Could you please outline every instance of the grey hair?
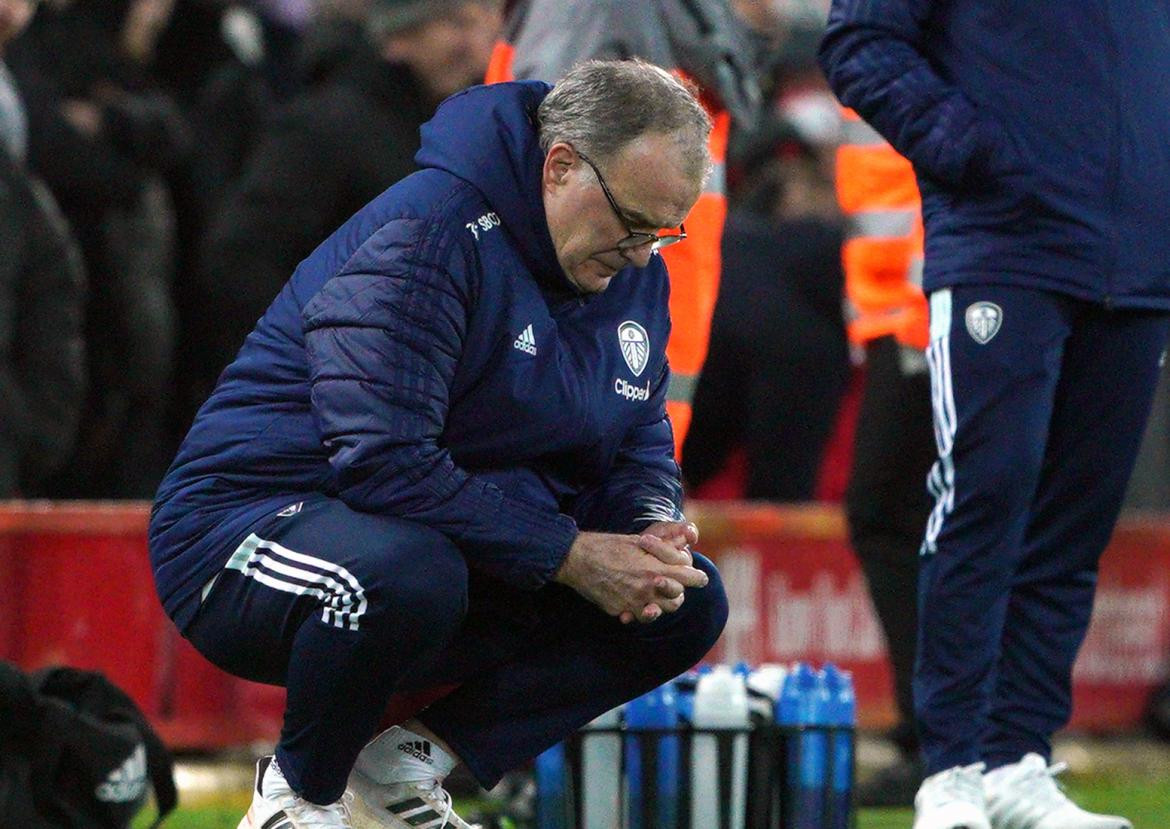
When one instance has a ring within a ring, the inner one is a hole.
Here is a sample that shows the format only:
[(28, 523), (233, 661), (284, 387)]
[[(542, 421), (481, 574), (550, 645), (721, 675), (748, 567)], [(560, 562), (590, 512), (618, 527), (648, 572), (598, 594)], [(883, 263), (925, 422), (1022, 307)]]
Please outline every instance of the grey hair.
[(591, 60), (577, 64), (549, 92), (538, 108), (540, 146), (546, 153), (552, 145), (564, 141), (599, 162), (610, 160), (632, 141), (646, 134), (665, 134), (674, 138), (687, 173), (702, 185), (713, 169), (707, 141), (713, 123), (700, 102), (695, 88), (653, 64), (635, 59), (618, 61)]

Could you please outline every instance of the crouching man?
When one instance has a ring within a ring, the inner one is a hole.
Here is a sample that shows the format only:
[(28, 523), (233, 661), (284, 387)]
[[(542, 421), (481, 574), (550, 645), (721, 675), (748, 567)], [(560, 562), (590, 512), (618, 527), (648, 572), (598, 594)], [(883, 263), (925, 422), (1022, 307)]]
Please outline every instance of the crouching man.
[[(240, 677), (288, 687), (288, 703), (276, 756), (260, 760), (254, 802), (240, 827), (462, 827), (441, 781), (461, 761), (485, 787), (603, 712), (668, 680), (703, 657), (727, 619), (726, 598), (713, 565), (691, 549), (698, 535), (680, 512), (681, 492), (666, 404), (669, 279), (657, 250), (686, 238), (683, 222), (709, 174), (709, 119), (689, 88), (658, 67), (639, 62), (592, 62), (577, 66), (554, 87), (532, 81), (472, 88), (447, 100), (423, 130), (417, 171), (358, 212), (302, 262), (258, 324), (202, 409), (158, 493), (150, 528), (152, 562), (161, 599), (179, 629), (211, 662)], [(411, 720), (371, 741), (391, 693), (449, 684), (459, 688)]]

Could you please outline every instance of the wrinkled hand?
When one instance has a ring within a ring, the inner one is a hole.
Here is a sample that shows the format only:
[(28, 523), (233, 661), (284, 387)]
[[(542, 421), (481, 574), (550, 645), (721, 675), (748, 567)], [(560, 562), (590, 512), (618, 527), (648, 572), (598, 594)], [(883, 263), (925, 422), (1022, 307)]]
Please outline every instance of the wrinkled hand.
[(697, 544), (699, 539), (699, 532), (697, 526), (693, 523), (685, 521), (660, 521), (647, 526), (643, 531), (643, 535), (649, 535), (654, 536), (668, 543), (690, 555), (690, 547)]
[[(652, 536), (665, 542), (676, 550), (685, 554), (685, 562), (688, 566), (694, 562), (690, 552), (690, 545), (697, 544), (699, 535), (697, 526), (691, 522), (681, 521), (659, 521), (647, 526), (643, 531), (643, 536)], [(682, 601), (681, 585), (664, 579), (658, 587), (660, 596), (665, 599), (677, 598), (680, 605)], [(662, 552), (663, 548), (652, 541), (640, 545), (647, 551), (654, 555), (656, 550)], [(634, 614), (626, 612), (619, 617), (624, 624), (634, 620)], [(660, 559), (671, 564), (678, 559), (674, 552), (667, 552), (668, 558)], [(650, 607), (643, 608), (643, 613), (650, 611)]]
[(649, 622), (678, 609), (683, 601), (685, 587), (704, 587), (708, 580), (706, 574), (691, 566), (691, 554), (648, 532), (640, 536), (583, 532), (578, 535), (554, 580), (565, 584), (625, 623), (635, 620)]

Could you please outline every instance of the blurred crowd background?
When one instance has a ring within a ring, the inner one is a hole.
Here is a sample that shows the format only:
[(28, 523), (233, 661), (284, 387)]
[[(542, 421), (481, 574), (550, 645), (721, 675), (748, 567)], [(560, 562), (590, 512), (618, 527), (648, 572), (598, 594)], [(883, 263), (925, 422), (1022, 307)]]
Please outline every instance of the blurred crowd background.
[[(412, 170), (419, 128), (442, 98), (482, 79), (503, 18), (503, 3), (481, 0), (453, 3), (421, 22), (398, 13), (405, 4), (378, 0), (0, 0), (0, 164), (0, 231), (5, 253), (0, 273), (0, 497), (148, 499), (216, 378), (299, 261), (362, 204)], [(700, 380), (682, 463), (690, 494), (702, 497), (796, 501), (841, 499), (847, 480), (863, 360), (846, 338), (840, 253), (843, 235), (832, 175), (842, 116), (813, 59), (828, 4), (823, 0), (735, 0), (734, 8), (749, 26), (769, 107), (752, 131), (733, 130), (727, 170), (730, 210), (723, 241), (724, 268), (707, 362)], [(1170, 404), (1161, 392), (1129, 497), (1132, 507), (1170, 508)]]
[[(150, 501), (197, 409), (298, 263), (363, 204), (413, 171), (420, 127), (444, 98), (483, 79), (507, 14), (505, 0), (435, 0), (420, 17), (418, 0), (0, 0), (0, 498)], [(706, 360), (694, 390), (692, 419), (681, 452), (688, 497), (709, 500), (840, 502), (846, 497), (865, 378), (865, 345), (848, 339), (842, 246), (847, 234), (835, 183), (835, 160), (846, 133), (843, 116), (815, 61), (829, 0), (728, 0), (751, 34), (746, 40), (765, 100), (764, 114), (749, 128), (732, 123), (726, 169), (728, 212), (722, 239), (722, 270)], [(1131, 509), (1170, 511), (1170, 393), (1162, 382), (1127, 499)], [(906, 713), (914, 626), (898, 582), (877, 580), (867, 569), (875, 602), (887, 597), (909, 633), (901, 638), (900, 705)], [(1170, 686), (1164, 686), (1150, 708), (1156, 733), (1170, 738)], [(891, 792), (914, 791), (919, 769), (912, 758), (905, 776), (880, 780)], [(891, 734), (908, 759), (914, 757), (912, 729), (905, 721)], [(915, 544), (899, 560), (913, 569)]]

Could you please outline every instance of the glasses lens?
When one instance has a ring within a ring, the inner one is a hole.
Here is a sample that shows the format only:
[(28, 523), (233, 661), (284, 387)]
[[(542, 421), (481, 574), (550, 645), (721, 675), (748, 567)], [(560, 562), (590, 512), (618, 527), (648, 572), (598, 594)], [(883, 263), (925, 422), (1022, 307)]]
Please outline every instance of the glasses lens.
[(620, 250), (630, 250), (644, 246), (648, 244), (653, 244), (657, 242), (658, 237), (653, 234), (647, 234), (638, 233), (632, 234), (618, 242), (616, 247)]
[(652, 246), (652, 250), (659, 250), (679, 242), (686, 238), (685, 234), (672, 234), (658, 237)]
[(687, 237), (682, 231), (668, 231), (660, 234), (634, 233), (618, 242), (617, 250), (632, 250), (649, 244), (652, 250), (657, 250), (675, 243)]

